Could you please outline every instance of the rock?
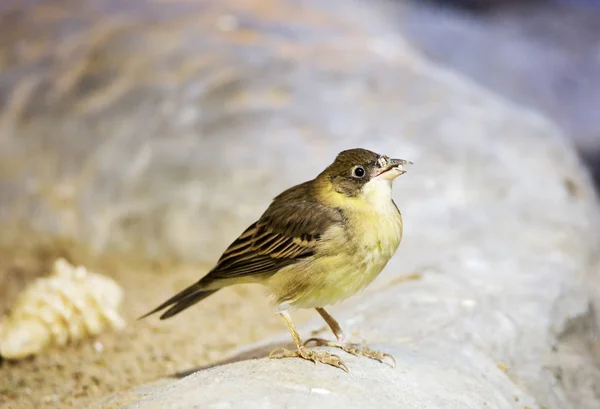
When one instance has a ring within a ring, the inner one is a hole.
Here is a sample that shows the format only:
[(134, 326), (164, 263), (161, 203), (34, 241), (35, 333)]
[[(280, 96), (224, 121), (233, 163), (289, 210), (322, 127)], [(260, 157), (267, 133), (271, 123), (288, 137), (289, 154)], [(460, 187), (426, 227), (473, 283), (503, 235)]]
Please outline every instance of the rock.
[(0, 192), (0, 241), (35, 243), (50, 237), (68, 237), (101, 253), (116, 251), (156, 259), (213, 260), (246, 223), (250, 223), (275, 195), (285, 187), (313, 176), (338, 150), (359, 144), (407, 153), (400, 132), (409, 139), (418, 134), (402, 130), (412, 126), (410, 117), (378, 125), (379, 119), (397, 115), (416, 100), (397, 100), (398, 92), (413, 92), (409, 77), (397, 79), (393, 69), (399, 63), (410, 66), (414, 60), (388, 29), (379, 26), (379, 19), (368, 5), (342, 8), (313, 1), (302, 7), (290, 0), (275, 2), (265, 9), (260, 1), (236, 2), (140, 1), (131, 9), (117, 1), (90, 0), (75, 2), (38, 1), (2, 14), (0, 35), (6, 39), (0, 52)]
[[(37, 4), (0, 22), (0, 34), (16, 32), (23, 38), (4, 54), (0, 84), (3, 108), (0, 154), (0, 214), (4, 240), (34, 240), (53, 235), (70, 236), (100, 252), (117, 250), (152, 257), (213, 261), (230, 241), (257, 216), (280, 190), (314, 176), (343, 148), (361, 146), (416, 162), (396, 186), (395, 196), (406, 218), (405, 237), (399, 252), (376, 283), (332, 312), (350, 333), (357, 329), (367, 341), (397, 355), (398, 368), (346, 356), (352, 374), (295, 360), (243, 362), (209, 369), (169, 385), (144, 388), (146, 397), (129, 407), (254, 406), (349, 406), (405, 407), (596, 408), (600, 401), (596, 387), (600, 376), (591, 356), (596, 324), (587, 286), (596, 269), (598, 218), (594, 193), (573, 149), (553, 126), (537, 114), (494, 95), (422, 58), (396, 32), (386, 10), (372, 3), (276, 1), (264, 7), (262, 2), (136, 2), (136, 6), (90, 1)], [(395, 285), (404, 274), (420, 273), (423, 279)], [(112, 397), (103, 403), (119, 406), (121, 397)], [(34, 15), (46, 17), (34, 26)]]
[(600, 43), (600, 2), (593, 0), (508, 1), (481, 0), (423, 1), (405, 0), (400, 2), (403, 6), (395, 15), (396, 26), (411, 43), (436, 62), (456, 70), (498, 93), (519, 103), (533, 107), (552, 119), (575, 144), (595, 177), (597, 187), (600, 192), (600, 119), (595, 109), (600, 103), (600, 76), (596, 75), (600, 68), (600, 58), (597, 50)]
[[(452, 349), (444, 350), (432, 345), (423, 345), (413, 348), (407, 347), (385, 348), (399, 358), (400, 368), (383, 367), (377, 362), (355, 358), (346, 358), (352, 368), (350, 374), (328, 367), (314, 367), (311, 363), (298, 361), (251, 360), (198, 372), (174, 384), (167, 385), (124, 407), (128, 409), (157, 408), (232, 407), (262, 408), (269, 407), (304, 408), (308, 407), (331, 408), (361, 408), (370, 407), (393, 408), (479, 408), (483, 407), (496, 408), (535, 407), (535, 401), (518, 389), (505, 374), (498, 370), (495, 363), (475, 348), (469, 347), (457, 351)], [(469, 389), (477, 393), (466, 394)]]

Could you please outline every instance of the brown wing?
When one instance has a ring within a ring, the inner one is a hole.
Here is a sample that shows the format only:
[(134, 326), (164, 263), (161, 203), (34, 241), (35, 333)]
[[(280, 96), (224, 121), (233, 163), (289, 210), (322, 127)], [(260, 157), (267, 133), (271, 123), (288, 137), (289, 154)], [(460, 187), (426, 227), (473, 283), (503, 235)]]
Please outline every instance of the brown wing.
[(320, 239), (322, 234), (333, 224), (342, 221), (341, 215), (338, 211), (324, 206), (317, 202), (307, 202), (280, 203), (274, 202), (276, 206), (271, 206), (260, 219), (243, 232), (238, 239), (231, 244), (223, 254), (214, 269), (202, 280), (206, 282), (223, 279), (236, 278), (257, 274), (266, 275), (273, 274), (283, 267), (313, 255), (315, 246)]
[(217, 291), (221, 286), (210, 287), (209, 284), (222, 280), (258, 275), (267, 275), (276, 273), (281, 268), (313, 255), (315, 247), (320, 239), (322, 234), (335, 224), (345, 222), (341, 211), (320, 204), (313, 196), (311, 183), (307, 182), (289, 189), (278, 196), (260, 219), (243, 232), (225, 251), (214, 268), (202, 279), (172, 297), (148, 313), (144, 317), (169, 307), (167, 311), (161, 315), (161, 319), (170, 318)]

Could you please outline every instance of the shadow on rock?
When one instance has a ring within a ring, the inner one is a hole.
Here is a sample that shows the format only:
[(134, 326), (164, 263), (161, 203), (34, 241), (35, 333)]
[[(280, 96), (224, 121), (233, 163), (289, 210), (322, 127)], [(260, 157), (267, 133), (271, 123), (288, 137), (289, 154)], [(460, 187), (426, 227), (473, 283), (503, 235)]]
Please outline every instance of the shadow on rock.
[(286, 343), (274, 342), (248, 350), (245, 350), (229, 358), (207, 365), (198, 367), (185, 371), (175, 373), (169, 376), (170, 377), (180, 379), (190, 375), (196, 372), (224, 365), (248, 360), (266, 358), (274, 349), (283, 348), (293, 350), (297, 347), (292, 343)]

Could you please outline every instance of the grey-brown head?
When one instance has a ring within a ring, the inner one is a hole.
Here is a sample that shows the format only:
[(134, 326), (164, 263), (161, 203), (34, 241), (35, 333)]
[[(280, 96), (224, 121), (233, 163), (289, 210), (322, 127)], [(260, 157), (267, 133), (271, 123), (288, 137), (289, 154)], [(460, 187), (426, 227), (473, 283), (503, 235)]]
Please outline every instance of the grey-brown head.
[(411, 164), (411, 162), (401, 159), (392, 159), (387, 156), (378, 154), (369, 150), (359, 148), (342, 151), (339, 153), (334, 162), (318, 176), (322, 179), (328, 179), (331, 183), (335, 191), (343, 194), (348, 197), (356, 197), (360, 195), (364, 186), (373, 181), (386, 181), (389, 183), (397, 177), (405, 173), (404, 165)]

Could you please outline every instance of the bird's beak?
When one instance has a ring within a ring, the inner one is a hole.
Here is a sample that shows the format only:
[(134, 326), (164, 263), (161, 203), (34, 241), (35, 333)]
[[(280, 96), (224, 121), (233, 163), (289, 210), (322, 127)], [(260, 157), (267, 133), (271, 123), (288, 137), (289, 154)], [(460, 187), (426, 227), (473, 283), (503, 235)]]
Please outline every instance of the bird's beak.
[(381, 170), (375, 177), (376, 179), (381, 180), (386, 180), (390, 181), (403, 174), (407, 172), (403, 167), (403, 166), (412, 164), (412, 162), (406, 160), (400, 159), (389, 159), (385, 158), (387, 159), (383, 165)]

